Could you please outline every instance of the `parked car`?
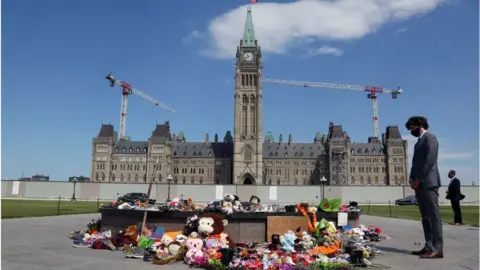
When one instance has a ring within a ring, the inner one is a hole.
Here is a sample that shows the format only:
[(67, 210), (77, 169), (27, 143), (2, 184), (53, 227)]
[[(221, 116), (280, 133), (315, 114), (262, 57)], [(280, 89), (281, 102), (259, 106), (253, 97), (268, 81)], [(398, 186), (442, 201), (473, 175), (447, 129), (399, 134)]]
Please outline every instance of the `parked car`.
[[(146, 202), (148, 199), (147, 194), (143, 193), (128, 193), (124, 195), (119, 197), (117, 200), (117, 201), (126, 202), (133, 202), (137, 201)], [(150, 204), (154, 204), (155, 202), (155, 200), (150, 199), (149, 202)]]
[(395, 200), (395, 205), (417, 205), (417, 200), (415, 195), (411, 195), (401, 199), (399, 199)]

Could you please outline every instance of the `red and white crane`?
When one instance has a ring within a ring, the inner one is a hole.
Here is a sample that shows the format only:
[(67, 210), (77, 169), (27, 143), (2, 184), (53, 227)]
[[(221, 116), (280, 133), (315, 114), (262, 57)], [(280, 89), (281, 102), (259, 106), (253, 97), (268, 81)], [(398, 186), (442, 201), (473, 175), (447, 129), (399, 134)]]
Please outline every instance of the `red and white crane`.
[(128, 137), (126, 135), (126, 119), (127, 113), (128, 95), (135, 94), (153, 103), (157, 106), (159, 106), (166, 110), (171, 111), (169, 112), (177, 113), (176, 111), (139, 90), (133, 87), (128, 83), (124, 81), (117, 80), (113, 77), (111, 73), (108, 73), (105, 78), (110, 81), (110, 86), (113, 87), (117, 84), (122, 88), (122, 102), (121, 106), (120, 127), (120, 140), (128, 140)]
[(377, 94), (381, 93), (386, 94), (391, 94), (393, 99), (395, 99), (403, 92), (400, 87), (395, 90), (386, 89), (382, 87), (374, 86), (353, 85), (332, 83), (318, 82), (297, 81), (287, 80), (271, 79), (263, 78), (262, 82), (277, 84), (293, 85), (307, 87), (330, 88), (330, 89), (347, 90), (368, 92), (367, 98), (372, 99), (373, 129), (373, 136), (379, 138), (378, 110)]

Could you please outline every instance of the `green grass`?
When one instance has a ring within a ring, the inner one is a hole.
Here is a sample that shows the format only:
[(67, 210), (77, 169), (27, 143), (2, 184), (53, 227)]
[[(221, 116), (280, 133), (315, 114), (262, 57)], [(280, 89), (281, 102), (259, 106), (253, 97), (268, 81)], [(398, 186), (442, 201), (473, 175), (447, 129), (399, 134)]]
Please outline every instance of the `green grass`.
[(64, 215), (81, 214), (94, 213), (98, 212), (98, 207), (99, 205), (97, 201), (89, 202), (78, 201), (78, 202), (65, 201), (63, 200), (59, 202), (58, 200), (54, 201), (38, 200), (15, 200), (1, 199), (1, 219), (11, 218), (34, 217)]
[[(399, 206), (391, 205), (391, 213), (389, 206), (370, 205), (370, 207), (367, 205), (363, 205), (359, 207), (362, 209), (362, 213), (366, 215), (389, 217), (404, 219), (417, 220), (421, 220), (419, 210), (417, 206)], [(479, 206), (467, 205), (469, 206), (461, 206), (462, 213), (462, 217), (464, 224), (475, 226), (479, 227)], [(440, 209), (440, 212), (443, 222), (453, 222), (453, 211), (450, 205), (442, 205)]]

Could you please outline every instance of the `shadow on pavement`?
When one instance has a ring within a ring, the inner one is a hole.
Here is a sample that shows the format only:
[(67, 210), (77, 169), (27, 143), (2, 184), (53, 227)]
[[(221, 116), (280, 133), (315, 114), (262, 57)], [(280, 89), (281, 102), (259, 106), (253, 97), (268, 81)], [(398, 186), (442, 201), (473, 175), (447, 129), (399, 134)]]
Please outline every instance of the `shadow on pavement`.
[(411, 255), (411, 252), (413, 252), (409, 250), (399, 249), (391, 247), (378, 247), (381, 251), (386, 252), (401, 254)]

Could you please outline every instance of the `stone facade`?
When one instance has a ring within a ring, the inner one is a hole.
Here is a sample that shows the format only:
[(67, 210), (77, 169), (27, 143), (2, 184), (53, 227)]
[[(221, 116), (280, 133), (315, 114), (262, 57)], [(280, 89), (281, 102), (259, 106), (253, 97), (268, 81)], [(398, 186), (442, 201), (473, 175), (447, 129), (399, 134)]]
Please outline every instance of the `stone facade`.
[(295, 143), (291, 134), (286, 141), (281, 134), (276, 142), (270, 133), (263, 138), (262, 109), (263, 98), (262, 85), (262, 53), (255, 36), (251, 11), (248, 10), (243, 37), (237, 49), (234, 100), (234, 133), (227, 131), (222, 141), (215, 135), (211, 142), (207, 133), (204, 142), (188, 142), (182, 132), (177, 135), (171, 134), (169, 122), (157, 125), (148, 141), (129, 141), (117, 140), (117, 133), (112, 125), (103, 125), (97, 137), (93, 139), (91, 177), (92, 181), (103, 182), (154, 182), (165, 183), (167, 175), (172, 175), (174, 184), (208, 184), (283, 185), (318, 185), (322, 176), (327, 179), (326, 185), (406, 185), (408, 169), (407, 141), (403, 139), (397, 126), (388, 126), (381, 139), (372, 137), (365, 143), (353, 143), (341, 126), (330, 122), (327, 134), (322, 135), (318, 132), (311, 143)]

